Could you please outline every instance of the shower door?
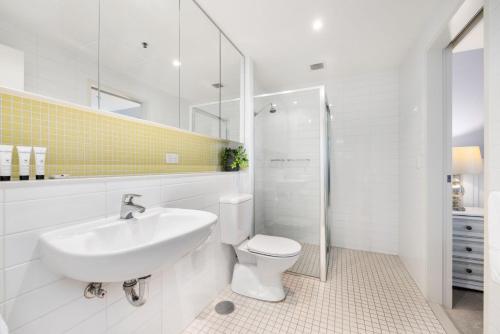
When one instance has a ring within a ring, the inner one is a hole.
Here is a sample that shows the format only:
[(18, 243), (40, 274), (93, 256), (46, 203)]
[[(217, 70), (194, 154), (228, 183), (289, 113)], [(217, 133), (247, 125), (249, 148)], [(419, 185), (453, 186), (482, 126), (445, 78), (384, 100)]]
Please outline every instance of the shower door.
[(302, 253), (298, 261), (289, 271), (326, 280), (328, 243), (327, 238), (328, 227), (326, 214), (327, 192), (327, 119), (325, 104), (324, 86), (305, 89), (255, 96), (255, 233), (291, 238), (301, 243)]

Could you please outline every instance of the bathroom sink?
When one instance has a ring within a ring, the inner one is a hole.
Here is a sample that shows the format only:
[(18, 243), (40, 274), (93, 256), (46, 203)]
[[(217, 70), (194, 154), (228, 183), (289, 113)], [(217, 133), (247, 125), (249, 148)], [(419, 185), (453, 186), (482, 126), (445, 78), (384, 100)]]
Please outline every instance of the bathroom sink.
[(100, 219), (45, 233), (40, 238), (42, 261), (55, 271), (70, 278), (86, 282), (120, 282), (145, 276), (163, 266), (171, 265), (184, 256), (198, 247), (208, 238), (217, 219), (216, 215), (208, 212), (195, 210), (163, 208), (149, 209), (146, 213), (136, 214), (135, 218), (124, 220), (117, 217), (105, 219)]

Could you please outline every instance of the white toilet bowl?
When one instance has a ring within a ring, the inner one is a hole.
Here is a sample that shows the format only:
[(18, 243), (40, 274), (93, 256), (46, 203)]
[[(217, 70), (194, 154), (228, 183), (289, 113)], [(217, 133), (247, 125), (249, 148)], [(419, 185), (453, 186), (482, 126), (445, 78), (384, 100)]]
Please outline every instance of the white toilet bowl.
[(220, 198), (220, 211), (219, 220), (221, 232), (221, 241), (226, 244), (232, 245), (235, 250), (238, 260), (234, 268), (231, 286), (233, 291), (242, 295), (266, 301), (282, 301), (285, 297), (282, 281), (282, 273), (294, 265), (300, 254), (301, 246), (298, 242), (286, 238), (262, 235), (257, 235), (250, 239), (253, 222), (252, 216), (253, 210), (253, 196), (249, 194), (230, 194)]
[(298, 242), (290, 239), (279, 237), (263, 235), (257, 235), (250, 240), (246, 240), (239, 245), (234, 247), (238, 258), (238, 263), (235, 264), (231, 286), (232, 290), (239, 294), (256, 299), (275, 302), (285, 299), (285, 293), (282, 282), (282, 273), (294, 265), (300, 256), (301, 246)]

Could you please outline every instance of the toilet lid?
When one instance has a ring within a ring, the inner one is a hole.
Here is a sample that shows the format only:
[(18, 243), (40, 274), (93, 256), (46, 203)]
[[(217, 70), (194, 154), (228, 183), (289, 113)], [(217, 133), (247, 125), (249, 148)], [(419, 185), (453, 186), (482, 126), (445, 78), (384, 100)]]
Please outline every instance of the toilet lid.
[(247, 249), (251, 252), (264, 255), (278, 257), (289, 257), (294, 256), (300, 253), (301, 249), (301, 245), (297, 242), (293, 240), (286, 238), (273, 236), (263, 235), (258, 234), (253, 237), (247, 244)]

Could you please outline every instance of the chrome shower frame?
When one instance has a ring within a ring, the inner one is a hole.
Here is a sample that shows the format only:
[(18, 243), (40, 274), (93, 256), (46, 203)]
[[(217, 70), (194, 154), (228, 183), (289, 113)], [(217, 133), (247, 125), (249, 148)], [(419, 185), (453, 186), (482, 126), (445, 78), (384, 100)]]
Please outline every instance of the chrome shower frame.
[[(320, 217), (318, 222), (319, 226), (319, 234), (320, 238), (319, 242), (320, 252), (319, 257), (320, 273), (319, 277), (322, 282), (327, 281), (329, 259), (331, 255), (330, 234), (330, 227), (328, 217), (328, 208), (331, 202), (330, 185), (331, 180), (330, 173), (330, 167), (331, 161), (329, 145), (330, 135), (330, 129), (329, 125), (331, 120), (330, 116), (331, 112), (326, 95), (326, 87), (323, 85), (299, 89), (280, 91), (278, 92), (255, 95), (253, 99), (280, 95), (284, 95), (299, 92), (319, 90), (320, 106), (319, 111), (319, 133), (320, 137), (319, 142), (319, 152), (320, 162), (319, 166), (320, 184)], [(254, 147), (255, 145), (255, 134), (254, 136)]]

